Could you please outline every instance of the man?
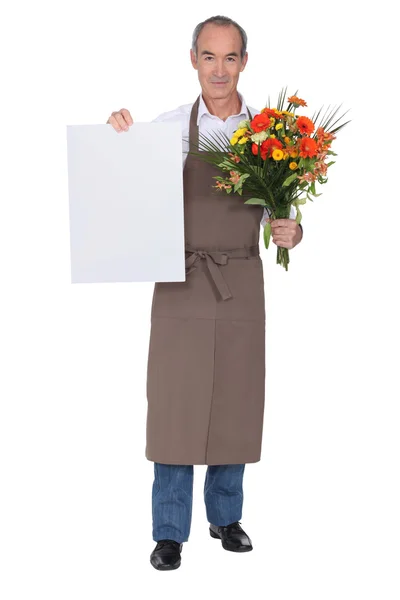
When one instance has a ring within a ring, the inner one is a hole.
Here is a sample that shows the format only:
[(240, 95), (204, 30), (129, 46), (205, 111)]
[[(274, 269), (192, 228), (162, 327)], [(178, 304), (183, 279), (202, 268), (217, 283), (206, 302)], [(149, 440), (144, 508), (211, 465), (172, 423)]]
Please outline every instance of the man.
[[(198, 71), (201, 93), (195, 102), (159, 116), (155, 121), (179, 120), (182, 124), (186, 269), (186, 282), (159, 282), (155, 284), (152, 307), (147, 379), (148, 408), (146, 457), (154, 463), (154, 480), (152, 492), (153, 538), (157, 543), (150, 557), (151, 564), (158, 570), (170, 570), (180, 567), (182, 546), (189, 536), (192, 511), (193, 469), (195, 464), (208, 464), (204, 488), (204, 498), (211, 537), (221, 540), (224, 549), (237, 552), (253, 550), (251, 540), (241, 527), (243, 492), (242, 484), (245, 464), (260, 461), (264, 405), (265, 369), (265, 313), (263, 269), (259, 251), (260, 224), (268, 220), (268, 211), (259, 205), (246, 205), (237, 193), (224, 197), (211, 189), (219, 169), (186, 152), (190, 146), (197, 146), (199, 134), (221, 129), (230, 137), (240, 121), (260, 112), (246, 106), (237, 89), (238, 80), (247, 63), (247, 38), (243, 29), (229, 18), (217, 16), (200, 23), (194, 30), (190, 54), (193, 67)], [(293, 248), (302, 240), (302, 228), (294, 221), (294, 208), (289, 218), (272, 221), (272, 241), (279, 246)], [(108, 121), (117, 131), (127, 130), (133, 122), (128, 109), (112, 113)]]

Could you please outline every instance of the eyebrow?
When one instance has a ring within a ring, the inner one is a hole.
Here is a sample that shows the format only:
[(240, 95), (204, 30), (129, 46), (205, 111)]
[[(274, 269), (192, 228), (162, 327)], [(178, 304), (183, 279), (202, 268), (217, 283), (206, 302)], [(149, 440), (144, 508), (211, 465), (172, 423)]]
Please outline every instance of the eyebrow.
[[(201, 55), (210, 55), (214, 56), (216, 55), (212, 52), (207, 50), (203, 50), (201, 53)], [(237, 57), (240, 55), (236, 52), (231, 52), (225, 56), (233, 56)]]

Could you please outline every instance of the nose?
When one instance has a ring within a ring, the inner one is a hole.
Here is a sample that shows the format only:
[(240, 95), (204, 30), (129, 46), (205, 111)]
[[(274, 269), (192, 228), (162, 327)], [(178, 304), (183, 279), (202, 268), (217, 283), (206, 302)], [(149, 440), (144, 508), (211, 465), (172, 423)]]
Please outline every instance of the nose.
[(225, 64), (223, 60), (219, 61), (215, 61), (214, 68), (214, 76), (222, 78), (226, 73)]

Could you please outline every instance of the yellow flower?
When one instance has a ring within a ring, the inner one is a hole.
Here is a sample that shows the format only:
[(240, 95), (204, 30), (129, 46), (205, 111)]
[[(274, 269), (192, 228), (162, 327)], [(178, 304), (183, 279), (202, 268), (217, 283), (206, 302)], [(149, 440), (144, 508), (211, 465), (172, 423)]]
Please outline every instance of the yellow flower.
[(275, 121), (276, 121), (274, 117), (270, 117), (271, 125), (272, 127), (275, 123)]
[(292, 158), (296, 158), (298, 156), (298, 152), (296, 150), (292, 150), (290, 153), (290, 157)]
[(275, 128), (276, 130), (280, 130), (279, 129), (283, 128), (283, 124), (282, 123), (278, 123)]
[(237, 138), (239, 138), (244, 135), (244, 134), (247, 130), (247, 128), (246, 127), (242, 127), (244, 128), (237, 129), (234, 134)]
[(235, 134), (231, 139), (230, 141), (231, 145), (236, 145), (237, 141), (238, 143), (238, 138)]
[(250, 138), (244, 137), (242, 137), (239, 141), (238, 143), (241, 144), (245, 144), (248, 140)]
[(286, 137), (285, 135), (284, 140), (286, 144), (289, 144), (291, 140), (290, 139), (287, 135)]
[(284, 156), (283, 157), (284, 159), (288, 158), (289, 154), (287, 151), (283, 151)]
[(289, 163), (289, 167), (292, 171), (293, 170), (297, 169), (298, 166), (296, 162), (291, 162)]
[(290, 116), (294, 116), (294, 113), (293, 112), (285, 111), (286, 110), (282, 111), (282, 115), (283, 114)]
[(272, 135), (271, 133), (270, 138), (276, 138), (276, 137), (273, 133)]
[(279, 149), (274, 149), (272, 153), (272, 157), (273, 159), (278, 161), (282, 159), (283, 157), (283, 151)]

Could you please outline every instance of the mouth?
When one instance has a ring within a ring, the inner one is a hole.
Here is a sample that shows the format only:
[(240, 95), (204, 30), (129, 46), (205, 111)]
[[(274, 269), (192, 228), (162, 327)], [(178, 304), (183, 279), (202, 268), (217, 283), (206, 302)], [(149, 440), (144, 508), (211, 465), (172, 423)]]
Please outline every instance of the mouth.
[(220, 86), (225, 85), (228, 83), (226, 82), (210, 82), (214, 85)]

